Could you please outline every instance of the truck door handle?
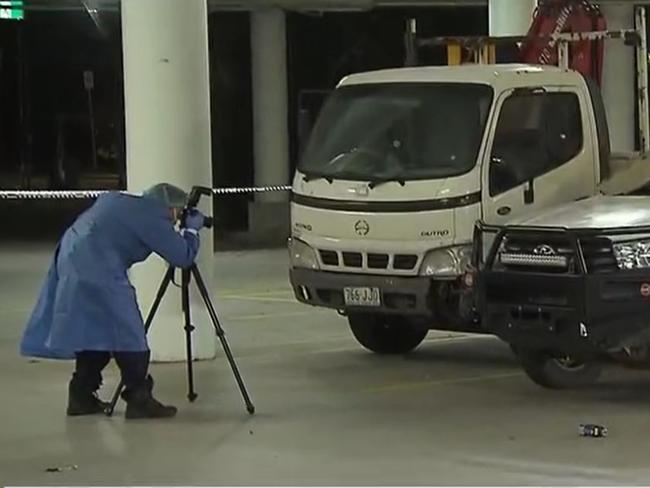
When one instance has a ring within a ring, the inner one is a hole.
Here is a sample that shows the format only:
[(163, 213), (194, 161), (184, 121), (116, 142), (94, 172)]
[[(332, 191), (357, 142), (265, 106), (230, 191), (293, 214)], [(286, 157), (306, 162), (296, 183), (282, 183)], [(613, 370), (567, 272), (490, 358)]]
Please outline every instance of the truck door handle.
[(498, 215), (503, 216), (507, 215), (511, 212), (511, 208), (508, 206), (504, 206), (499, 208), (498, 207), (497, 213)]

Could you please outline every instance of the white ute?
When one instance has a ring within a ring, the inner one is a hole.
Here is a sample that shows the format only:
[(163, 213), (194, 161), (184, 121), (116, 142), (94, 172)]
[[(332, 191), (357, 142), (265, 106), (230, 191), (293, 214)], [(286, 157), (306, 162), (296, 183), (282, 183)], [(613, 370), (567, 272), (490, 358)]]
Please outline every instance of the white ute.
[[(474, 223), (480, 219), (489, 224), (500, 224), (525, 213), (533, 213), (553, 204), (578, 200), (601, 193), (618, 194), (635, 191), (650, 181), (650, 160), (645, 159), (648, 129), (647, 82), (639, 86), (639, 117), (643, 146), (640, 154), (621, 157), (610, 154), (609, 135), (603, 101), (598, 86), (575, 71), (547, 66), (513, 65), (467, 65), (459, 66), (401, 68), (350, 75), (342, 80), (324, 107), (315, 126), (294, 179), (291, 209), (292, 237), (289, 242), (292, 286), (299, 302), (334, 309), (347, 316), (353, 333), (362, 346), (379, 353), (405, 353), (419, 345), (430, 328), (450, 330), (475, 331), (463, 311), (463, 276), (470, 258)], [(635, 50), (647, 57), (644, 29)], [(641, 62), (638, 75), (647, 77), (647, 65)]]

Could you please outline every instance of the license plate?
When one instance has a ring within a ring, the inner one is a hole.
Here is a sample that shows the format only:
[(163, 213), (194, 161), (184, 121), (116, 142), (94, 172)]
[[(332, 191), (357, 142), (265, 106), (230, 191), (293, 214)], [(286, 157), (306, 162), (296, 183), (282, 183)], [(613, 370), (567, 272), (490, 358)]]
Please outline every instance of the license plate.
[(346, 287), (344, 290), (344, 296), (345, 304), (351, 306), (365, 306), (378, 307), (381, 305), (380, 292), (379, 288), (361, 287)]

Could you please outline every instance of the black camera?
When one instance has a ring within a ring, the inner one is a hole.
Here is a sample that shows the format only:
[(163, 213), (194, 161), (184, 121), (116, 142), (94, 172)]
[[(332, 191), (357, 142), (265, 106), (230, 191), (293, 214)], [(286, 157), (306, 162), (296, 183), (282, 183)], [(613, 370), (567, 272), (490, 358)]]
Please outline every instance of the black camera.
[[(202, 195), (203, 196), (212, 196), (213, 192), (211, 188), (198, 186), (194, 186), (191, 190), (188, 199), (187, 204), (183, 212), (181, 220), (181, 226), (184, 227), (185, 225), (185, 219), (189, 211), (197, 206)], [(214, 223), (214, 218), (211, 216), (204, 216), (204, 227), (209, 229), (213, 227)]]

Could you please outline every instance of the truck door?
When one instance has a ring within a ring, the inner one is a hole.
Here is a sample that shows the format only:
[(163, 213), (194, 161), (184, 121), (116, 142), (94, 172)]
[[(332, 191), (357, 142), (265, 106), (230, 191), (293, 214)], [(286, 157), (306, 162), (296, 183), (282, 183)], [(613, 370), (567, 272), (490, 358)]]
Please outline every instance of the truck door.
[(487, 223), (502, 224), (519, 214), (526, 213), (557, 203), (569, 202), (593, 195), (596, 190), (597, 179), (595, 174), (594, 153), (586, 102), (579, 91), (553, 88), (517, 89), (505, 94), (499, 99), (498, 114), (493, 130), (487, 161), (483, 169), (483, 218)]

